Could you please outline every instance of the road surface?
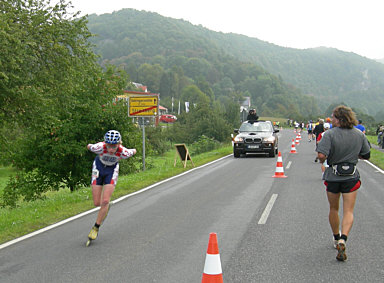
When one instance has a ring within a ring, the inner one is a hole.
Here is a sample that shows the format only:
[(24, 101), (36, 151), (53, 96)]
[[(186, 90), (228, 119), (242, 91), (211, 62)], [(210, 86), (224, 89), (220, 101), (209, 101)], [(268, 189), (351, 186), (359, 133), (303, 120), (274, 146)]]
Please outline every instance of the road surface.
[[(338, 262), (335, 258), (337, 253), (332, 244), (332, 235), (328, 220), (328, 207), (319, 163), (315, 163), (314, 142), (309, 142), (304, 134), (299, 145), (295, 145), (298, 154), (291, 154), (292, 139), (297, 135), (291, 130), (281, 130), (280, 135), (280, 149), (282, 156), (285, 178), (272, 178), (276, 169), (277, 159), (257, 155), (238, 158), (230, 156), (153, 187), (141, 193), (129, 197), (114, 204), (96, 240), (89, 247), (85, 247), (87, 235), (95, 220), (96, 211), (42, 233), (0, 249), (0, 282), (161, 282), (201, 282), (210, 232), (217, 233), (224, 282), (384, 282), (384, 252), (382, 238), (384, 234), (384, 173), (361, 160), (358, 165), (362, 178), (362, 185), (358, 195), (355, 211), (355, 222), (347, 244), (348, 262)], [(264, 213), (269, 202), (270, 214)]]

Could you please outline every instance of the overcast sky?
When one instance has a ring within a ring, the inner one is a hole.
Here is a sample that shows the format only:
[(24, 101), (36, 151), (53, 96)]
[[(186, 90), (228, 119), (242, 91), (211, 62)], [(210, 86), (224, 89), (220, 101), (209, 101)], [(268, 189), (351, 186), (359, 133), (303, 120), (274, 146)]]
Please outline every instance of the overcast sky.
[(155, 12), (163, 16), (179, 19), (183, 19), (195, 25), (201, 25), (211, 30), (227, 33), (231, 32), (245, 35), (285, 47), (301, 48), (302, 49), (322, 46), (336, 48), (343, 51), (352, 52), (373, 59), (384, 59), (384, 0), (239, 0), (235, 1), (223, 0), (91, 0), (71, 0), (76, 11), (80, 11), (84, 14), (100, 14), (109, 13), (125, 8)]

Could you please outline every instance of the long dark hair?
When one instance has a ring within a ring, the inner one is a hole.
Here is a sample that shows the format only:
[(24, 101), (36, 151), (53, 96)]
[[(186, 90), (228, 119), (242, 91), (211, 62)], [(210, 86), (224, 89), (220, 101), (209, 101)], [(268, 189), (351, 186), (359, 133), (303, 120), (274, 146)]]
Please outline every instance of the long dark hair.
[(333, 116), (338, 119), (340, 124), (340, 128), (345, 128), (352, 129), (358, 123), (356, 118), (356, 114), (353, 112), (351, 108), (343, 105), (339, 105), (341, 106), (337, 106), (333, 111)]

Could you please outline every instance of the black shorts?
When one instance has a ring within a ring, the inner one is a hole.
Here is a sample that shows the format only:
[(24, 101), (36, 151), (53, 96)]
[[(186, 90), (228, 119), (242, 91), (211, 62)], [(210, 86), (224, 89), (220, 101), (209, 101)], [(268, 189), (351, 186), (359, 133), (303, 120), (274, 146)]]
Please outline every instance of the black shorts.
[(361, 181), (358, 179), (359, 180), (354, 180), (343, 182), (329, 182), (325, 181), (324, 183), (328, 192), (335, 193), (349, 193), (355, 191), (359, 189), (361, 185)]

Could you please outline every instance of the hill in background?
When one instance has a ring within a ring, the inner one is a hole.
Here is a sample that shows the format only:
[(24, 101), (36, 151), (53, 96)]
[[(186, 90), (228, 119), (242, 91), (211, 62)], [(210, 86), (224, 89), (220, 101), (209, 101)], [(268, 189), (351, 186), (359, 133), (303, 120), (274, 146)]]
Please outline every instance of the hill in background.
[[(164, 17), (156, 13), (126, 9), (110, 14), (90, 15), (88, 25), (91, 32), (97, 35), (93, 40), (95, 51), (102, 56), (103, 63), (110, 63), (123, 66), (134, 80), (140, 80), (139, 67), (146, 63), (153, 65), (158, 64), (166, 71), (179, 66), (186, 76), (194, 80), (200, 76), (213, 86), (215, 96), (225, 95), (235, 92), (251, 96), (253, 103), (268, 110), (280, 107), (276, 101), (280, 101), (281, 106), (297, 104), (297, 101), (303, 99), (308, 108), (302, 115), (318, 114), (318, 105), (322, 113), (330, 104), (343, 102), (373, 116), (377, 114), (377, 119), (384, 119), (384, 65), (353, 53), (344, 52), (336, 49), (322, 47), (302, 50), (277, 46), (258, 39), (236, 34), (226, 34), (209, 30), (201, 26), (195, 26), (186, 21)], [(152, 91), (160, 91), (159, 87), (150, 82), (140, 81), (148, 85)], [(222, 90), (232, 89), (234, 92), (227, 92)], [(161, 94), (165, 94), (163, 88)]]

